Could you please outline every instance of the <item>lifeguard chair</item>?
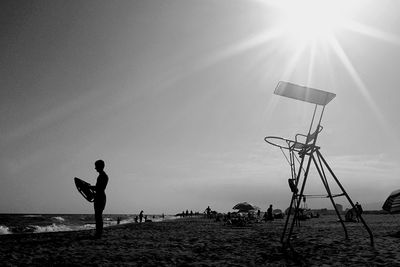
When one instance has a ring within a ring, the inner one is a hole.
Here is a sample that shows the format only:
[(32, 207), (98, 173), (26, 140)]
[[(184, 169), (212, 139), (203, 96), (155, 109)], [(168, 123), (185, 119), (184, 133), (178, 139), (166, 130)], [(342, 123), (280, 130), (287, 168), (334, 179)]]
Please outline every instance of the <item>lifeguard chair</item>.
[[(348, 233), (344, 222), (334, 200), (337, 197), (345, 197), (348, 201), (354, 210), (356, 210), (355, 205), (322, 155), (319, 146), (317, 146), (317, 139), (323, 128), (321, 125), (322, 118), (326, 105), (337, 96), (332, 93), (316, 89), (301, 86), (291, 83), (280, 81), (275, 89), (274, 94), (310, 103), (315, 104), (314, 110), (310, 126), (307, 134), (296, 134), (294, 139), (287, 139), (280, 137), (268, 136), (264, 139), (267, 143), (280, 148), (290, 166), (291, 173), (291, 177), (288, 181), (292, 196), (281, 238), (281, 242), (284, 247), (290, 245), (290, 241), (294, 226), (299, 215), (299, 210), (302, 199), (306, 197), (314, 197), (329, 198), (334, 208), (345, 233), (345, 238), (348, 239)], [(304, 192), (311, 164), (313, 163), (326, 190), (327, 195), (305, 195)], [(332, 193), (327, 179), (329, 174), (340, 190), (338, 193)], [(357, 214), (367, 231), (370, 237), (372, 247), (374, 243), (372, 232), (360, 214)], [(289, 223), (294, 208), (294, 215), (289, 226)], [(315, 118), (318, 110), (319, 118)]]

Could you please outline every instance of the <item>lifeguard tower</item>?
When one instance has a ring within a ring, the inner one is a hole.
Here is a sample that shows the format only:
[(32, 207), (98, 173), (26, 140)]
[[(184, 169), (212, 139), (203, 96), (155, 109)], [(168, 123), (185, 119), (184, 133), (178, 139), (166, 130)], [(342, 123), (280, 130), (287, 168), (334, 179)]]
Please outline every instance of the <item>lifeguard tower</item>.
[[(321, 121), (327, 104), (337, 96), (333, 93), (301, 86), (291, 83), (280, 81), (275, 89), (274, 94), (306, 102), (314, 104), (314, 109), (309, 129), (307, 134), (296, 134), (294, 140), (280, 137), (268, 136), (264, 139), (267, 143), (280, 148), (284, 155), (290, 166), (291, 176), (288, 180), (290, 188), (292, 192), (292, 196), (281, 238), (281, 242), (283, 246), (289, 246), (294, 227), (299, 214), (301, 201), (306, 197), (314, 197), (329, 198), (335, 210), (339, 220), (344, 230), (345, 238), (348, 239), (348, 233), (344, 222), (335, 202), (335, 198), (340, 197), (345, 197), (350, 204), (354, 211), (358, 212), (353, 202), (323, 156), (317, 143), (318, 136), (322, 130)], [(304, 191), (312, 162), (315, 167), (325, 189), (327, 194), (321, 195), (305, 195)], [(372, 232), (360, 214), (358, 214), (360, 220), (366, 229), (370, 237), (372, 247), (374, 243)], [(336, 183), (340, 191), (336, 193), (331, 193), (331, 188), (328, 182), (328, 177)], [(291, 223), (290, 220), (293, 212)]]

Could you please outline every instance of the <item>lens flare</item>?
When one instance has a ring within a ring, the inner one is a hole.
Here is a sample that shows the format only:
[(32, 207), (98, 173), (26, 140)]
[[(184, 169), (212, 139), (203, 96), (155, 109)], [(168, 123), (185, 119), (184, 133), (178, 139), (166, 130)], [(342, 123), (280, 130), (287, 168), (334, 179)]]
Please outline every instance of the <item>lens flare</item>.
[(280, 24), (287, 37), (297, 44), (301, 43), (310, 44), (316, 41), (325, 41), (333, 35), (337, 29), (341, 28), (346, 24), (348, 12), (351, 8), (342, 1), (307, 0), (301, 1), (288, 1), (283, 1), (279, 4), (280, 14)]

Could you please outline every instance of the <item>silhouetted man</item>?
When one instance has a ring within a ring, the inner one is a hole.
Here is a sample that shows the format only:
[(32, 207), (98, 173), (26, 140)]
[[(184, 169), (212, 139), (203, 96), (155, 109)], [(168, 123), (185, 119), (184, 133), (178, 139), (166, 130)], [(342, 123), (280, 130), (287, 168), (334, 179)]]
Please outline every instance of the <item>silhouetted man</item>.
[(267, 210), (267, 220), (272, 220), (270, 221), (274, 220), (273, 215), (273, 209), (271, 204)]
[(207, 218), (210, 219), (211, 217), (211, 208), (208, 206), (206, 209)]
[(143, 216), (143, 211), (142, 209), (139, 215), (140, 224), (141, 223), (142, 223), (143, 218), (144, 214)]
[(96, 231), (95, 238), (100, 238), (102, 234), (103, 230), (103, 221), (102, 214), (106, 204), (106, 197), (105, 190), (109, 179), (107, 175), (104, 171), (105, 164), (103, 160), (97, 160), (95, 163), (95, 168), (99, 175), (97, 179), (96, 185), (91, 187), (96, 190), (95, 191), (94, 206), (96, 226)]
[(357, 201), (355, 205), (356, 217), (358, 223), (360, 220), (361, 215), (363, 212), (362, 206), (361, 206)]

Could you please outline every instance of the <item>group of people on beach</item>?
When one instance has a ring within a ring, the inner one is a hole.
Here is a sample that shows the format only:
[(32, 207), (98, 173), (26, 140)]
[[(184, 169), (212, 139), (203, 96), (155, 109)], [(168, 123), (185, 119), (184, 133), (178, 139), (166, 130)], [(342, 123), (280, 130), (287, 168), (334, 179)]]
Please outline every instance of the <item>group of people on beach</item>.
[[(142, 209), (138, 216), (135, 216), (134, 221), (136, 223), (148, 222), (152, 222), (152, 220), (148, 219), (148, 216), (143, 214), (145, 213), (143, 211)], [(164, 218), (164, 214), (162, 214), (161, 217)], [(153, 220), (154, 218), (156, 216), (153, 216)]]
[[(222, 221), (228, 225), (244, 226), (250, 223), (259, 222), (265, 221), (265, 222), (274, 220), (276, 216), (273, 213), (273, 205), (271, 204), (265, 213), (261, 217), (261, 211), (258, 209), (256, 213), (254, 210), (247, 211), (229, 212), (226, 214), (222, 214), (211, 210), (209, 205), (204, 212), (205, 218), (210, 219), (215, 219), (215, 221)], [(278, 218), (284, 218), (279, 216), (278, 216)]]
[(178, 214), (180, 218), (181, 216), (181, 218), (188, 217), (192, 217), (196, 214), (191, 210), (189, 213), (189, 210), (185, 210), (187, 211), (182, 211), (182, 213)]

